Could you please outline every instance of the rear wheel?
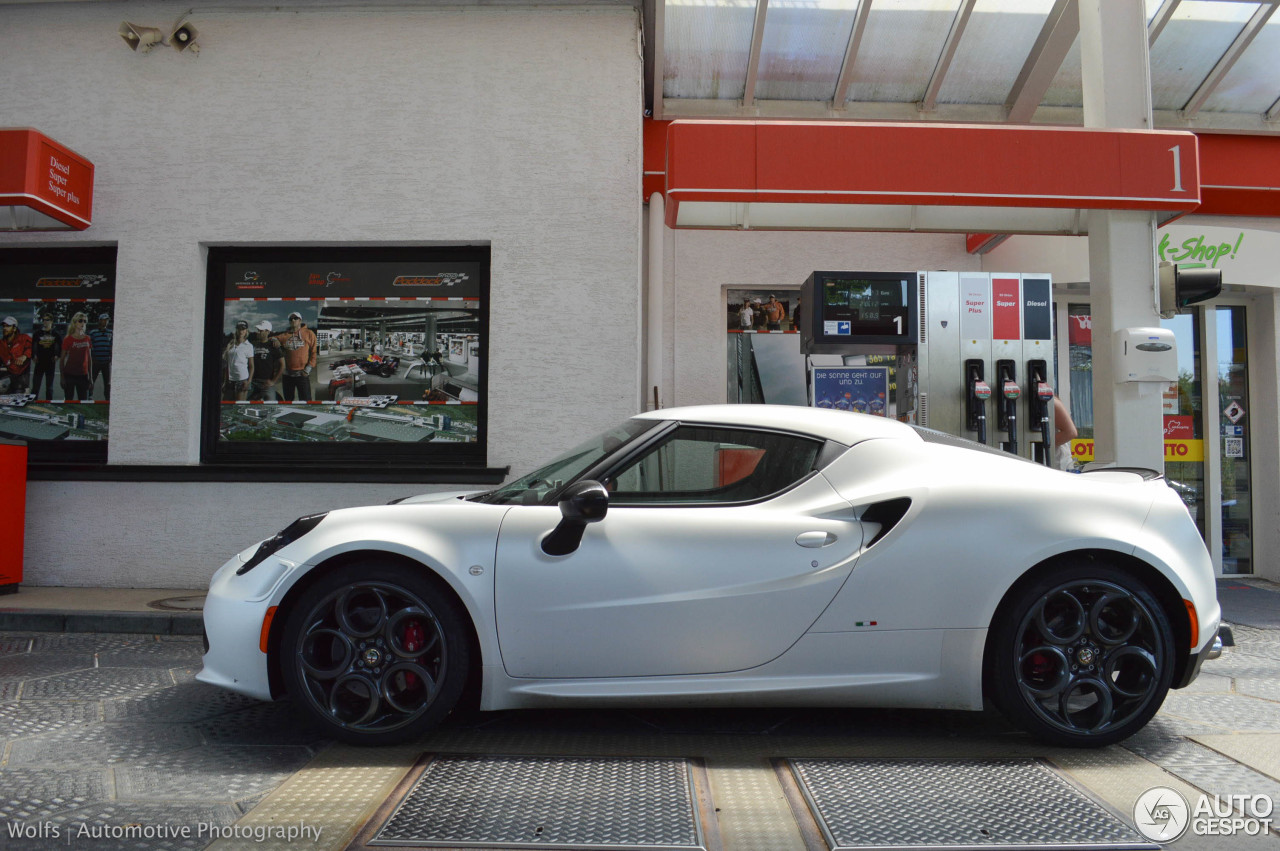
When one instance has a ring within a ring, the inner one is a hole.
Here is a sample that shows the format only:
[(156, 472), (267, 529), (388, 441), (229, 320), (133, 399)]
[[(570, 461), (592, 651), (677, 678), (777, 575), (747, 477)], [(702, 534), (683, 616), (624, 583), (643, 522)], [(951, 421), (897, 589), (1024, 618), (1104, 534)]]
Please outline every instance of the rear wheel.
[(1170, 686), (1174, 665), (1172, 632), (1164, 611), (1146, 587), (1130, 575), (1106, 565), (1083, 565), (1050, 574), (1022, 592), (1006, 610), (1002, 622), (993, 626), (994, 645), (990, 681), (998, 706), (1019, 726), (1036, 737), (1053, 744), (1085, 747), (1104, 746), (1124, 739), (1144, 726), (1160, 707)]
[(386, 744), (410, 740), (438, 724), (455, 706), (463, 690), (471, 662), (463, 617), (456, 603), (418, 570), (394, 563), (363, 563), (347, 566), (321, 579), (298, 599), (286, 622), (281, 646), (282, 670), (289, 695), (343, 741), (365, 744)]

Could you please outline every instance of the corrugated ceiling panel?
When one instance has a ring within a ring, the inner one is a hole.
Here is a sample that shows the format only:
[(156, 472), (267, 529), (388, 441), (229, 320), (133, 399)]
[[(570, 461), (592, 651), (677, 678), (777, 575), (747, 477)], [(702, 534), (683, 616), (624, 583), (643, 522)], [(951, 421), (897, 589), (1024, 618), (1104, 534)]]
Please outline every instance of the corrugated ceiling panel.
[(961, 42), (949, 74), (939, 93), (939, 103), (1003, 105), (1053, 6), (1053, 0), (979, 0)]
[(670, 98), (723, 99), (739, 99), (743, 98), (746, 69), (753, 30), (756, 5), (754, 0), (666, 0), (664, 10), (664, 96)]
[(1177, 110), (1183, 108), (1240, 32), (1259, 4), (1255, 3), (1198, 0), (1184, 0), (1151, 49), (1152, 100), (1154, 108), (1160, 110)]
[(917, 102), (922, 99), (959, 7), (960, 2), (928, 2), (924, 0), (877, 0), (872, 7), (855, 67), (855, 74), (849, 93), (850, 102)]
[(832, 97), (842, 65), (856, 13), (857, 0), (769, 0), (756, 92), (756, 98), (817, 101), (828, 100)]
[(1278, 11), (1257, 36), (1203, 107), (1204, 112), (1221, 112), (1265, 113), (1280, 97), (1280, 16)]

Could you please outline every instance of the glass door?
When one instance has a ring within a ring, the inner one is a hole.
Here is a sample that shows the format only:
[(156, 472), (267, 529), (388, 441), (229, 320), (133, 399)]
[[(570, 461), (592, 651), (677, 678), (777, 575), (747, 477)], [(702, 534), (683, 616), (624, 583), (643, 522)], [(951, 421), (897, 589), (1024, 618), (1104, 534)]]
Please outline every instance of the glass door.
[(1165, 471), (1166, 479), (1187, 505), (1202, 536), (1209, 540), (1206, 507), (1209, 503), (1206, 481), (1205, 424), (1201, 356), (1200, 312), (1178, 315), (1161, 321), (1161, 326), (1174, 332), (1179, 361), (1178, 380), (1164, 392), (1163, 411)]
[(1249, 412), (1250, 408), (1245, 307), (1224, 305), (1212, 311), (1216, 336), (1217, 412), (1216, 420), (1220, 429), (1221, 545), (1222, 573), (1227, 574), (1253, 574), (1252, 516)]

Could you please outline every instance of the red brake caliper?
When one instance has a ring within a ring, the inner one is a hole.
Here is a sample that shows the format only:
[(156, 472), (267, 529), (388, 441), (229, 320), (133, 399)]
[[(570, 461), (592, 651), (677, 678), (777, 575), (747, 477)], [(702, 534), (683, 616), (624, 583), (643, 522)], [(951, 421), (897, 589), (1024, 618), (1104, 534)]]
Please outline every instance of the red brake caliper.
[[(425, 642), (425, 633), (420, 621), (414, 619), (408, 621), (404, 629), (402, 640), (404, 648), (408, 653), (413, 653), (422, 649)], [(416, 675), (410, 672), (404, 672), (404, 688), (413, 688), (417, 683)]]

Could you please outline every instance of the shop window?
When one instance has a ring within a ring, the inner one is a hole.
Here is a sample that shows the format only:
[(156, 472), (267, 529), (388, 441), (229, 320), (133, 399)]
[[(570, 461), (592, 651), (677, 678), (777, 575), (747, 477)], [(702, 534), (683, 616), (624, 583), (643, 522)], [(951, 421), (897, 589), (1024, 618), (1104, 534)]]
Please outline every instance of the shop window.
[(785, 288), (753, 289), (731, 287), (725, 290), (728, 335), (727, 402), (807, 405), (805, 356), (800, 350), (798, 339), (799, 329), (799, 290)]
[(109, 433), (109, 402), (111, 393), (116, 255), (115, 247), (43, 249), (6, 249), (0, 252), (0, 414), (0, 437), (25, 441), (33, 464), (100, 464), (106, 462)]
[(489, 248), (226, 248), (209, 249), (202, 459), (207, 463), (313, 463), (347, 475), (372, 462), (421, 462), (423, 480), (430, 480), (433, 469), (484, 465), (485, 455)]

